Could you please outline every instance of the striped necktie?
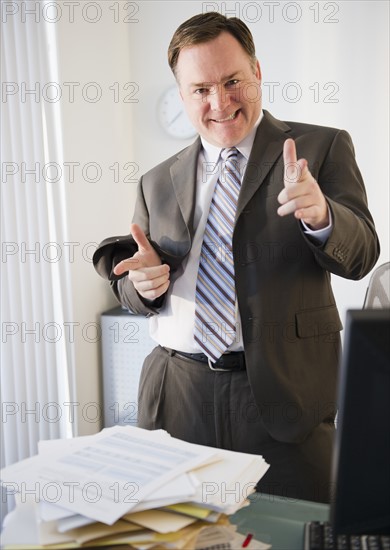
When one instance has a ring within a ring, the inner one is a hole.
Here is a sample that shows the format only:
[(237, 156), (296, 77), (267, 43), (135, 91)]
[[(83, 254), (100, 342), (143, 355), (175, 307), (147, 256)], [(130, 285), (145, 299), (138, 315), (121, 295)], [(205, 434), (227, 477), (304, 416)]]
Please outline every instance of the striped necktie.
[(208, 216), (201, 250), (195, 298), (195, 323), (194, 338), (211, 362), (215, 362), (235, 340), (236, 334), (236, 322), (235, 307), (236, 297), (232, 245), (232, 239), (236, 209), (241, 182), (237, 158), (238, 150), (234, 148), (223, 149), (221, 153), (222, 160), (220, 175), (217, 181)]

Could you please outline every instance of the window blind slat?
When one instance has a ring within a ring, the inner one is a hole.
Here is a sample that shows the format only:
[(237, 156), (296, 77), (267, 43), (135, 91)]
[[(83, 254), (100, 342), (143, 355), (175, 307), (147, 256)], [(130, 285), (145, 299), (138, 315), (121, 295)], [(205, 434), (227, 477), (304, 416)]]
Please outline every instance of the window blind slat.
[[(7, 253), (2, 259), (1, 311), (3, 335), (1, 357), (1, 399), (9, 408), (3, 408), (1, 436), (1, 467), (36, 453), (38, 440), (72, 436), (72, 426), (63, 404), (72, 400), (72, 387), (74, 360), (71, 342), (65, 338), (64, 323), (72, 318), (69, 267), (65, 260), (51, 261), (50, 251), (55, 251), (55, 243), (60, 246), (69, 241), (66, 216), (66, 192), (64, 179), (52, 183), (43, 177), (42, 168), (51, 162), (62, 163), (62, 143), (60, 105), (42, 100), (41, 90), (47, 82), (58, 82), (55, 27), (43, 20), (38, 25), (33, 18), (23, 21), (11, 17), (2, 28), (2, 82), (17, 84), (19, 92), (8, 96), (2, 107), (1, 154), (3, 166), (17, 167), (17, 174), (3, 174), (1, 187), (2, 239)], [(38, 90), (37, 99), (32, 95), (21, 96), (21, 87)], [(24, 172), (35, 168), (38, 162), (38, 183), (33, 174)]]

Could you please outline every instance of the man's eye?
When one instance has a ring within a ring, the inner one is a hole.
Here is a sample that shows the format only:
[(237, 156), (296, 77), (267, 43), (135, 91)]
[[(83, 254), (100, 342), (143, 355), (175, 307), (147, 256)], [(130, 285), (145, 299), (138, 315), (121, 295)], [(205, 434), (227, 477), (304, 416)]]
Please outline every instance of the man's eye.
[(207, 93), (208, 89), (206, 88), (199, 88), (195, 90), (194, 93), (198, 95), (203, 95)]
[(226, 82), (225, 86), (229, 88), (234, 88), (238, 86), (239, 82), (239, 80), (235, 79), (233, 79)]

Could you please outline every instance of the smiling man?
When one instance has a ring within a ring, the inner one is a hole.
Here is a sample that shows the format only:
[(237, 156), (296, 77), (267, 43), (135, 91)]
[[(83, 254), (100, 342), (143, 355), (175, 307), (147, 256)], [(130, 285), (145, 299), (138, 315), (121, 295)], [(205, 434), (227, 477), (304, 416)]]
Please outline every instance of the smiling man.
[(119, 301), (131, 311), (150, 317), (150, 332), (158, 345), (143, 363), (139, 391), (139, 427), (167, 430), (171, 435), (192, 442), (262, 455), (272, 465), (258, 487), (260, 491), (289, 497), (326, 502), (330, 496), (330, 466), (335, 410), (335, 396), (341, 325), (330, 284), (330, 273), (357, 280), (370, 272), (379, 255), (379, 245), (350, 137), (346, 132), (332, 128), (277, 120), (261, 106), (261, 72), (250, 31), (242, 21), (215, 13), (196, 15), (176, 29), (167, 54), (186, 110), (199, 135), (196, 142), (142, 176), (130, 235), (105, 239), (94, 254), (94, 264), (99, 274), (108, 279)]
[(232, 147), (241, 142), (253, 128), (259, 118), (261, 110), (261, 75), (259, 62), (251, 56), (237, 43), (237, 39), (227, 32), (222, 32), (219, 36), (208, 42), (199, 44), (194, 47), (186, 47), (182, 48), (174, 66), (174, 72), (179, 85), (180, 93), (190, 120), (201, 136), (211, 144), (220, 147)]

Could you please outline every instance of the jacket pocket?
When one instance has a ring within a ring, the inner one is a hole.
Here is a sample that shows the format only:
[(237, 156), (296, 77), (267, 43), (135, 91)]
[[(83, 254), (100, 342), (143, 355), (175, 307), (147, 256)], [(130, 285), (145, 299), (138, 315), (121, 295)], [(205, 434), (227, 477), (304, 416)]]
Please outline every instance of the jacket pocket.
[(336, 305), (326, 306), (327, 307), (315, 308), (301, 311), (296, 313), (296, 324), (298, 337), (303, 338), (309, 338), (321, 335), (333, 333), (341, 331), (343, 327)]

